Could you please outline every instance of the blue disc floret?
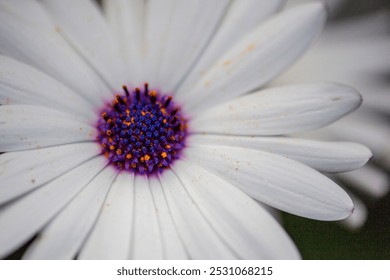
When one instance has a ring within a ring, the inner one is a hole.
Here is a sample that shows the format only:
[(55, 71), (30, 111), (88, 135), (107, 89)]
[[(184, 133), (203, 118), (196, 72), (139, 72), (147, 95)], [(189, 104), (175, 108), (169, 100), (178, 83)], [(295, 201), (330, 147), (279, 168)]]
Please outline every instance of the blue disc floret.
[(187, 122), (180, 110), (173, 102), (171, 96), (163, 95), (159, 94), (156, 90), (150, 90), (147, 82), (142, 89), (136, 88), (131, 91), (125, 86), (123, 86), (124, 93), (115, 95), (113, 101), (106, 104), (101, 111), (101, 115), (97, 123), (98, 132), (97, 140), (100, 144), (102, 148), (102, 152), (113, 166), (120, 170), (125, 170), (139, 174), (151, 174), (156, 172), (160, 172), (169, 167), (174, 160), (179, 158), (181, 150), (185, 147), (185, 139), (187, 135)]

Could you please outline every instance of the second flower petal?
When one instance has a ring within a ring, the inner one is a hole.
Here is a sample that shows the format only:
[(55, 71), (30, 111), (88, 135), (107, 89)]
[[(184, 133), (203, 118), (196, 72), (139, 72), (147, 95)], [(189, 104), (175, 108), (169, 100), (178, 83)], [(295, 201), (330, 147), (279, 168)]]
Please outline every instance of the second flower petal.
[(306, 166), (298, 162), (279, 156), (268, 153), (245, 148), (216, 146), (203, 146), (200, 148), (194, 147), (190, 147), (186, 150), (186, 154), (208, 168), (219, 174), (225, 178), (257, 200), (281, 210), (297, 215), (318, 220), (337, 220), (344, 219), (352, 213), (353, 209), (353, 204), (348, 194), (332, 181), (325, 176)]
[(190, 139), (191, 145), (222, 145), (242, 147), (265, 151), (283, 156), (303, 163), (322, 172), (341, 172), (353, 170), (362, 166), (367, 162), (372, 155), (369, 149), (362, 145), (348, 142), (327, 142), (303, 139), (299, 139), (283, 137), (257, 137), (239, 136), (217, 135), (193, 135)]
[(318, 128), (328, 124), (336, 120), (355, 109), (361, 104), (361, 96), (353, 89), (345, 86), (323, 83), (325, 84), (312, 84), (275, 88), (260, 91), (217, 106), (208, 110), (194, 118), (192, 124), (193, 133), (208, 133), (238, 135), (275, 135), (286, 134)]

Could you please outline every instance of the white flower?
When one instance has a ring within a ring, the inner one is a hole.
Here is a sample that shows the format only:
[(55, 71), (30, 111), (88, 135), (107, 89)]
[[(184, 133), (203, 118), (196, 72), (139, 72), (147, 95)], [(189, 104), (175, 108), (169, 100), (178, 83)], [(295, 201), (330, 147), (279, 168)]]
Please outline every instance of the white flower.
[[(390, 185), (387, 173), (390, 168), (390, 144), (388, 140), (390, 136), (390, 129), (387, 118), (390, 111), (390, 86), (386, 80), (386, 76), (390, 68), (390, 61), (385, 57), (390, 57), (390, 37), (388, 33), (389, 16), (381, 12), (370, 15), (329, 25), (325, 30), (320, 39), (310, 51), (295, 65), (288, 71), (273, 82), (273, 86), (287, 84), (293, 81), (298, 82), (314, 82), (330, 80), (351, 85), (356, 88), (362, 93), (364, 101), (361, 108), (346, 118), (325, 128), (302, 135), (317, 139), (332, 141), (355, 141), (366, 144), (373, 151), (375, 164), (370, 164), (352, 172), (337, 174), (336, 179), (342, 182), (369, 197), (378, 199), (388, 193)], [(367, 213), (365, 205), (359, 198), (351, 194), (354, 201), (355, 209), (354, 214), (342, 222), (352, 229), (357, 229), (365, 224)], [(320, 69), (317, 65), (321, 65)]]
[[(340, 187), (317, 171), (345, 171), (361, 167), (372, 155), (366, 147), (352, 143), (331, 143), (282, 137), (277, 135), (317, 128), (333, 122), (361, 104), (361, 96), (349, 87), (327, 83), (300, 85), (257, 91), (249, 95), (239, 96), (263, 86), (297, 59), (322, 29), (326, 12), (321, 4), (310, 4), (273, 16), (283, 1), (139, 1), (104, 1), (108, 25), (93, 2), (72, 0), (54, 1), (0, 1), (0, 75), (0, 152), (0, 199), (3, 206), (0, 210), (0, 255), (5, 256), (36, 235), (23, 258), (100, 258), (107, 259), (250, 258), (300, 258), (296, 247), (278, 223), (252, 198), (284, 211), (312, 219), (337, 220), (347, 217), (353, 210), (352, 200)], [(134, 90), (146, 80), (152, 89)], [(176, 107), (167, 101), (166, 93), (172, 94)], [(123, 83), (129, 86), (122, 91), (117, 90)]]

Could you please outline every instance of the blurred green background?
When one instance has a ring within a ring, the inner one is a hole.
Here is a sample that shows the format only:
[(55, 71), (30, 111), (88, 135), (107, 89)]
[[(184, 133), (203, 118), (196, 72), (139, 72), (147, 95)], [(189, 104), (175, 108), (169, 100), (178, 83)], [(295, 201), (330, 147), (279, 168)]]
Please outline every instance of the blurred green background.
[(302, 255), (303, 259), (333, 259), (337, 260), (342, 259), (349, 259), (353, 260), (358, 259), (390, 259), (390, 195), (389, 195), (378, 201), (372, 201), (367, 203), (368, 209), (368, 218), (367, 222), (362, 228), (357, 231), (353, 232), (346, 229), (335, 222), (324, 222), (306, 219), (288, 214), (283, 214), (283, 224), (287, 231), (295, 242)]

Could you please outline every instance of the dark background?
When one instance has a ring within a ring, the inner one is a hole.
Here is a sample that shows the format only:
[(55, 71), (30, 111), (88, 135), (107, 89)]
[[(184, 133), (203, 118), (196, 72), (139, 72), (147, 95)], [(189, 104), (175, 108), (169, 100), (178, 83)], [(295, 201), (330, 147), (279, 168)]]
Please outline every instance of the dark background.
[(285, 228), (295, 242), (302, 255), (303, 259), (315, 259), (319, 260), (324, 259), (349, 259), (353, 260), (358, 259), (390, 259), (390, 195), (388, 195), (384, 198), (375, 202), (368, 203), (368, 218), (367, 222), (360, 230), (352, 232), (346, 229), (335, 222), (326, 222), (311, 220), (287, 214), (283, 214)]
[(370, 13), (375, 11), (382, 10), (386, 10), (390, 17), (390, 0), (345, 0), (343, 4), (341, 5), (339, 10), (333, 15), (329, 18), (334, 21), (337, 20), (344, 20), (352, 17)]

